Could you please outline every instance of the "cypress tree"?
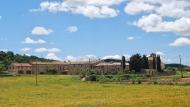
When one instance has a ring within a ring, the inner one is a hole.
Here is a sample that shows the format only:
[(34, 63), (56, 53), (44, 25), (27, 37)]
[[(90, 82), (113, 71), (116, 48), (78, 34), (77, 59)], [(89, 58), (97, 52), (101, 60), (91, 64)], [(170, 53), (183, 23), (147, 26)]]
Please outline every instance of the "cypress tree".
[(126, 67), (126, 63), (125, 56), (122, 56), (122, 61), (121, 62), (123, 71), (123, 73)]

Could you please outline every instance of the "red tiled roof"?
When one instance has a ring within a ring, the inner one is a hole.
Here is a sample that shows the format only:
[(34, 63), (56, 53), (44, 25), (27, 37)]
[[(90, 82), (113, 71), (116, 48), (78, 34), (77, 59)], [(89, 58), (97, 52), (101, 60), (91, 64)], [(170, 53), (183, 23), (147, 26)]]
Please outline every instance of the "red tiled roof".
[(16, 66), (22, 66), (26, 67), (30, 67), (33, 66), (28, 63), (14, 63), (11, 65)]

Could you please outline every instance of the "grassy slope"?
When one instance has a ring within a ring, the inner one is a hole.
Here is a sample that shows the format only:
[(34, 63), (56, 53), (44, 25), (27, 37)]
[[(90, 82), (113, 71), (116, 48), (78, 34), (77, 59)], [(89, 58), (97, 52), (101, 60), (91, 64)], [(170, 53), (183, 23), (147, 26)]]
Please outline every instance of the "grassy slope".
[(65, 76), (39, 76), (39, 86), (35, 86), (35, 76), (22, 76), (20, 77), (8, 77), (4, 78), (0, 77), (0, 106), (5, 106), (12, 107), (10, 106), (23, 107), (49, 107), (47, 106), (54, 107), (60, 107), (66, 106), (71, 107), (75, 106), (80, 107), (106, 107), (115, 106), (113, 107), (120, 106), (143, 107), (184, 107), (189, 106), (190, 99), (190, 86), (180, 86), (158, 85), (136, 85), (114, 84), (107, 84), (93, 83), (83, 82), (79, 81), (77, 77)]

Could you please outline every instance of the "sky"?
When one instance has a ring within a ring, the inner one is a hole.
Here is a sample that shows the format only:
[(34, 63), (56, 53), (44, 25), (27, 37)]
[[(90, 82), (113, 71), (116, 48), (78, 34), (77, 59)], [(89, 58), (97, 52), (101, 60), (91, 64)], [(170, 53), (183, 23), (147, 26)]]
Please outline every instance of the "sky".
[(7, 51), (12, 51), (19, 54), (34, 55), (50, 59), (63, 60), (69, 60), (73, 61), (104, 58), (121, 58), (124, 54), (127, 58), (136, 53), (145, 54), (156, 53), (161, 55), (163, 62), (168, 63), (178, 63), (180, 54), (182, 57), (182, 63), (185, 64), (190, 65), (190, 57), (189, 53), (190, 47), (190, 0), (48, 0), (0, 0), (0, 50)]

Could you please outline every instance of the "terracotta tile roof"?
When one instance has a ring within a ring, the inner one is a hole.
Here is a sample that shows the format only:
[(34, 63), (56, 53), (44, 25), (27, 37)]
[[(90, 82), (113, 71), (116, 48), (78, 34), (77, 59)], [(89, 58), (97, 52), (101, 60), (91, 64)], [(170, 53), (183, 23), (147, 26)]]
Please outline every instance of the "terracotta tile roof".
[(102, 62), (96, 65), (97, 66), (114, 66), (121, 65), (121, 63), (110, 63)]
[[(51, 65), (55, 64), (60, 65), (58, 64), (63, 65), (76, 64), (89, 64), (89, 61), (82, 61), (68, 62), (57, 61), (53, 62), (32, 62), (30, 63), (35, 65), (36, 64), (40, 64)], [(97, 61), (91, 61), (90, 64), (94, 64), (98, 62)]]
[(14, 63), (11, 65), (16, 66), (22, 66), (26, 67), (30, 67), (33, 66), (28, 63)]
[(30, 63), (35, 65), (36, 64), (40, 64), (45, 65), (43, 64), (48, 65), (58, 64), (56, 65), (68, 64), (66, 62), (62, 62), (57, 61), (53, 62), (32, 62)]

